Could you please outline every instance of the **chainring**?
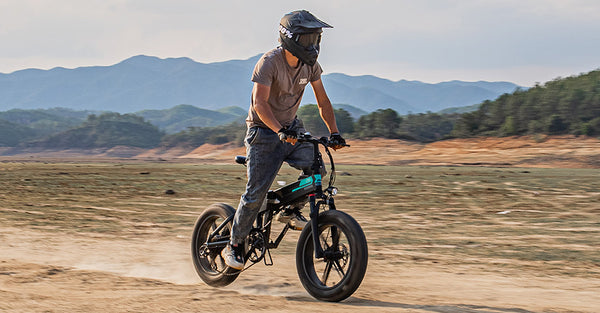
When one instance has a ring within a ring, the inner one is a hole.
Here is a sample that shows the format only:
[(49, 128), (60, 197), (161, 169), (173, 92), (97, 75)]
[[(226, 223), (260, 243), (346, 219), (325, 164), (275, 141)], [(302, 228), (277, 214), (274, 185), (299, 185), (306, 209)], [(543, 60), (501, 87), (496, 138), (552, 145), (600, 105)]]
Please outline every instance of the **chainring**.
[(257, 229), (253, 229), (248, 236), (249, 250), (247, 254), (248, 256), (248, 261), (255, 263), (260, 262), (264, 257), (267, 250), (267, 242), (264, 234)]

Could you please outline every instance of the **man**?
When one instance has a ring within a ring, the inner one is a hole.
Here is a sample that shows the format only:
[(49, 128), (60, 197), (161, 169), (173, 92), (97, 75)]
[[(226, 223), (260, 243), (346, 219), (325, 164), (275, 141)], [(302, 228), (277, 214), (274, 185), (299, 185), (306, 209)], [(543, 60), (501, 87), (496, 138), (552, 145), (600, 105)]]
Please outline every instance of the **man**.
[[(280, 46), (264, 54), (255, 66), (252, 78), (254, 83), (249, 112), (246, 122), (248, 127), (245, 142), (247, 152), (248, 180), (245, 192), (242, 196), (234, 218), (230, 243), (222, 252), (222, 256), (229, 267), (241, 270), (244, 266), (244, 244), (264, 199), (276, 175), (284, 161), (296, 168), (309, 171), (313, 161), (313, 147), (310, 143), (296, 144), (297, 134), (305, 132), (302, 122), (296, 116), (306, 84), (310, 83), (314, 92), (321, 115), (331, 134), (331, 139), (339, 149), (346, 142), (339, 134), (332, 106), (321, 80), (322, 69), (317, 61), (319, 52), (322, 28), (333, 28), (328, 24), (321, 21), (307, 11), (303, 10), (285, 14), (280, 22)], [(280, 215), (277, 219), (288, 224), (292, 229), (301, 230), (308, 221), (300, 214), (300, 208), (296, 208), (286, 214)]]

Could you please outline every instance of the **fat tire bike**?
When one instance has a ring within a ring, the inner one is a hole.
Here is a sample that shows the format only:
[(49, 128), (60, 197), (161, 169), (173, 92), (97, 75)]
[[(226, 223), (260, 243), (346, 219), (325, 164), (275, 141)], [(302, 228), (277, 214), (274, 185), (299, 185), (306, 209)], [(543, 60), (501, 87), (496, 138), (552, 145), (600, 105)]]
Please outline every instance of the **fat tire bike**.
[[(278, 247), (290, 227), (287, 223), (276, 238), (271, 238), (271, 228), (274, 216), (281, 211), (304, 206), (307, 201), (310, 205), (310, 220), (299, 236), (296, 249), (296, 267), (300, 282), (310, 295), (319, 300), (335, 302), (342, 301), (354, 293), (360, 285), (364, 277), (368, 261), (368, 249), (365, 235), (358, 222), (348, 214), (336, 209), (334, 197), (337, 193), (337, 188), (333, 186), (336, 173), (332, 155), (329, 149), (332, 145), (326, 137), (316, 138), (307, 133), (298, 137), (298, 142), (307, 142), (313, 144), (314, 158), (310, 172), (300, 176), (295, 182), (275, 190), (269, 191), (246, 241), (245, 269), (238, 270), (228, 267), (221, 256), (221, 250), (229, 243), (235, 208), (223, 203), (216, 203), (211, 205), (201, 213), (195, 224), (192, 237), (192, 257), (197, 274), (207, 284), (214, 287), (226, 286), (234, 281), (240, 273), (262, 260), (266, 266), (274, 265), (270, 251)], [(324, 164), (320, 148), (323, 147), (329, 157), (330, 165), (330, 176), (326, 189), (322, 185), (322, 176)], [(246, 157), (236, 156), (236, 162), (245, 165)]]

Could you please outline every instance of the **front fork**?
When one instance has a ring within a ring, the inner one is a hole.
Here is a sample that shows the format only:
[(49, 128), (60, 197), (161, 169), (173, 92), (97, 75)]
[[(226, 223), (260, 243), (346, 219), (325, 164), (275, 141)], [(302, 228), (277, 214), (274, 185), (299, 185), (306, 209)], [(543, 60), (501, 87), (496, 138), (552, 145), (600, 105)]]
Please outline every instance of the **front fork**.
[[(322, 195), (322, 191), (320, 185), (317, 188), (317, 193), (309, 195), (311, 226), (314, 250), (315, 252), (315, 258), (319, 259), (324, 258), (325, 254), (322, 246), (320, 241), (318, 221), (319, 212), (319, 208), (322, 203), (325, 204), (325, 202), (321, 200), (318, 204), (316, 201), (316, 194), (318, 194)], [(328, 205), (330, 210), (335, 210), (335, 206), (334, 202), (333, 197), (328, 197), (326, 204)]]

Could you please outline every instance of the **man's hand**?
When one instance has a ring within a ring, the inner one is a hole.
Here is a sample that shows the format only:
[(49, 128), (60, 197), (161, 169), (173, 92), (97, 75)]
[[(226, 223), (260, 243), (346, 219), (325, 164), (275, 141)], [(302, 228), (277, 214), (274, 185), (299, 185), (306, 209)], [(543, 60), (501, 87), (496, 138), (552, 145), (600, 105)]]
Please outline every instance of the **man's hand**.
[(332, 133), (329, 139), (330, 143), (330, 146), (335, 150), (343, 148), (345, 145), (346, 147), (346, 142), (343, 138), (339, 133)]
[(281, 141), (290, 143), (294, 145), (297, 141), (298, 133), (294, 130), (289, 129), (285, 127), (283, 127), (278, 131), (278, 135)]

